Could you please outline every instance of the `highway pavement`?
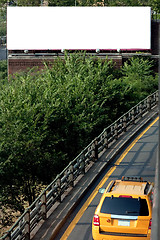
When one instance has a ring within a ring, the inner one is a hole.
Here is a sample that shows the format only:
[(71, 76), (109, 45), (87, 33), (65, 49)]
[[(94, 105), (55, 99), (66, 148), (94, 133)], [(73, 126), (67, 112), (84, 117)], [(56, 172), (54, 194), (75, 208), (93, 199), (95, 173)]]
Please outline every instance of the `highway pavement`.
[(116, 179), (121, 179), (122, 175), (127, 175), (142, 176), (144, 180), (154, 181), (155, 173), (155, 164), (157, 155), (158, 137), (158, 119), (153, 121), (138, 135), (133, 140), (121, 153), (117, 155), (116, 159), (107, 167), (100, 177), (95, 183), (88, 191), (84, 198), (80, 202), (80, 203), (75, 210), (70, 216), (65, 224), (61, 229), (56, 237), (50, 239), (61, 240), (66, 240), (64, 239), (73, 240), (92, 240), (91, 224), (95, 209), (99, 202), (101, 195), (98, 191), (99, 187), (106, 187), (111, 180)]

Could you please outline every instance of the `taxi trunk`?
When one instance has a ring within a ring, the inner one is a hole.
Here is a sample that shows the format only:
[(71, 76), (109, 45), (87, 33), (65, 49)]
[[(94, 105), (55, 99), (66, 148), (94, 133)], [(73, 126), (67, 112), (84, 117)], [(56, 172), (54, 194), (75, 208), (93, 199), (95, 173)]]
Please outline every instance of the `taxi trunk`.
[(151, 218), (149, 214), (149, 211), (146, 199), (127, 197), (129, 196), (120, 196), (118, 197), (106, 197), (103, 202), (99, 216), (99, 231), (101, 234), (108, 235), (124, 236), (137, 237), (147, 237), (150, 226)]

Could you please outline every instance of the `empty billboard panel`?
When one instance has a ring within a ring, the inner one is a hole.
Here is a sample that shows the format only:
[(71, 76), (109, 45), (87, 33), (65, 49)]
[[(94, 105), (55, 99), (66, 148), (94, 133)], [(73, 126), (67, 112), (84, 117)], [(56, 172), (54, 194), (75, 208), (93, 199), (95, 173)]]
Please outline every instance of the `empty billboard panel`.
[(9, 50), (32, 49), (36, 50), (45, 49), (53, 49), (57, 50), (62, 49), (104, 49), (135, 49), (139, 50), (151, 48), (151, 7), (7, 7), (7, 47)]

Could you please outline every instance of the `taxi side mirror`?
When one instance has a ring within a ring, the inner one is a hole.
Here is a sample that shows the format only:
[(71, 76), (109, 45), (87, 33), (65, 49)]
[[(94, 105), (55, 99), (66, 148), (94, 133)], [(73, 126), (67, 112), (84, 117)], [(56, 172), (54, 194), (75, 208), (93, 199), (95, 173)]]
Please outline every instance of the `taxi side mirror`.
[(106, 189), (105, 188), (101, 188), (97, 191), (102, 194), (104, 193)]

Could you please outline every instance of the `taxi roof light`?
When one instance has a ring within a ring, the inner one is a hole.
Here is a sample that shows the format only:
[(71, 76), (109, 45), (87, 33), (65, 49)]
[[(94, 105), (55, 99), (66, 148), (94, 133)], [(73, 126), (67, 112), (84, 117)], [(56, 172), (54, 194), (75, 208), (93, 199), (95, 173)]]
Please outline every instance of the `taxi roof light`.
[(130, 181), (143, 182), (143, 178), (139, 176), (123, 176), (121, 180), (124, 181)]
[(132, 198), (132, 196), (128, 195), (119, 195), (119, 198)]

